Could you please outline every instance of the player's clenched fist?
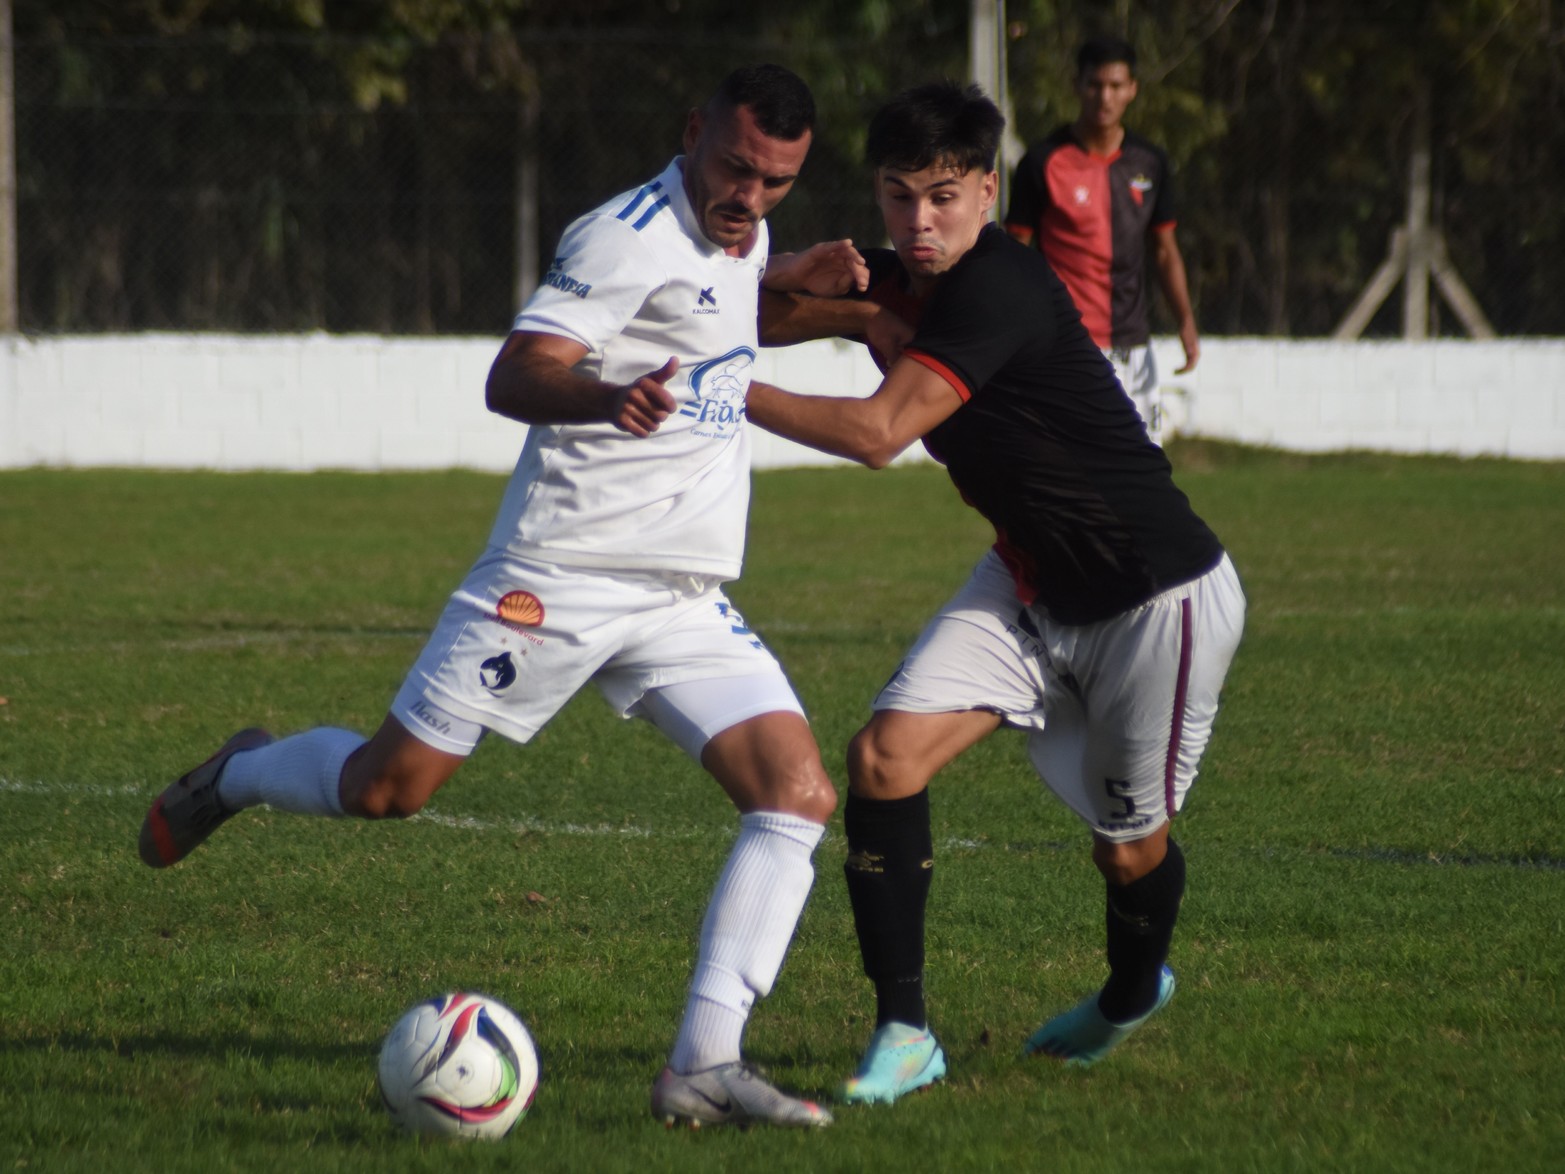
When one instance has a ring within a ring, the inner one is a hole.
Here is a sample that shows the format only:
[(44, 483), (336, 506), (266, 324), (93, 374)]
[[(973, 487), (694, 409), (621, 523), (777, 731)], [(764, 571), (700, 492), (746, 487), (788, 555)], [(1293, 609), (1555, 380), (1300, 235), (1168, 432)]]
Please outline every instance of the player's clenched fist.
[(676, 401), (665, 385), (679, 368), (678, 358), (671, 356), (662, 367), (617, 390), (613, 399), (612, 423), (621, 430), (641, 438), (649, 436), (676, 408)]

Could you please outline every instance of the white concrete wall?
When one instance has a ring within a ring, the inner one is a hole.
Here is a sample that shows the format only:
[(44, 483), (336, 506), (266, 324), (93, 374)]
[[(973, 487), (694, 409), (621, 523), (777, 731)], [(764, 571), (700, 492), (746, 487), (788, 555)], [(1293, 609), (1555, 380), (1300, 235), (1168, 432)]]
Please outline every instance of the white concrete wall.
[[(456, 467), (506, 472), (514, 463), (525, 429), (485, 412), (482, 388), (499, 339), (392, 339), (362, 336), (129, 335), (0, 340), (0, 468), (117, 466), (236, 469), (423, 469)], [(1348, 343), (1208, 338), (1196, 373), (1174, 377), (1180, 349), (1171, 339), (1154, 343), (1174, 423), (1181, 433), (1308, 451), (1354, 449), (1565, 459), (1565, 340), (1403, 343)], [(797, 391), (863, 395), (879, 378), (862, 347), (825, 342), (761, 353), (756, 377)], [(757, 467), (826, 463), (829, 459), (757, 432)]]
[[(1565, 340), (1386, 342), (1299, 342), (1236, 338), (1204, 340), (1202, 360), (1190, 377), (1166, 376), (1176, 423), (1183, 433), (1302, 451), (1364, 450), (1565, 460)], [(1177, 342), (1159, 340), (1154, 347), (1160, 371), (1172, 372), (1181, 360)]]

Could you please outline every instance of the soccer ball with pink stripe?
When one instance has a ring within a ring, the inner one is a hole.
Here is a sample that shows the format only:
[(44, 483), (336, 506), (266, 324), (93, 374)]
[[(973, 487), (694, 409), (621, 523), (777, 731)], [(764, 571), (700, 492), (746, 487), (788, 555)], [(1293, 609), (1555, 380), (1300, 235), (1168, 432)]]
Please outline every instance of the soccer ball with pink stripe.
[(539, 1064), (532, 1037), (518, 1016), (498, 1000), (471, 992), (448, 993), (414, 1006), (397, 1022), (382, 1044), (378, 1068), (380, 1092), (389, 1113), (400, 1124), (414, 1133), (495, 1140), (507, 1134), (528, 1110), (539, 1081)]

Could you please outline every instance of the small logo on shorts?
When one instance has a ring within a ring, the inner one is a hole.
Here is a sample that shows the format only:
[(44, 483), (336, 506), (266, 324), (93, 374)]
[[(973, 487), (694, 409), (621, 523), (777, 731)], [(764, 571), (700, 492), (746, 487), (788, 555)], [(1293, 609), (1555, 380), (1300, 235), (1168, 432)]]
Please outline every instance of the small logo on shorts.
[(542, 624), (545, 614), (544, 606), (537, 596), (527, 591), (516, 590), (505, 593), (497, 602), (494, 620), (509, 629), (520, 634), (533, 644), (543, 644), (543, 639), (529, 630)]
[(430, 709), (422, 699), (412, 704), (411, 711), (412, 715), (434, 731), (443, 734), (450, 734), (451, 730), (450, 723)]
[(498, 693), (513, 684), (517, 675), (517, 670), (512, 660), (510, 651), (506, 651), (483, 661), (480, 666), (480, 681), (484, 688), (493, 693)]

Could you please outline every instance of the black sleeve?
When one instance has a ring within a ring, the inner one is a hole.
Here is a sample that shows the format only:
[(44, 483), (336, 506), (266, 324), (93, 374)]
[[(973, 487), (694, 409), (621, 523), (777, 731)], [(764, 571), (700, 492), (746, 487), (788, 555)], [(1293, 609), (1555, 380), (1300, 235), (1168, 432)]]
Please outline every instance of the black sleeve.
[(885, 248), (873, 248), (860, 250), (869, 271), (869, 279), (865, 290), (861, 293), (856, 291), (848, 295), (863, 298), (874, 298), (877, 290), (884, 282), (893, 281), (900, 270), (900, 264), (894, 250)]
[(1047, 199), (1042, 180), (1042, 164), (1038, 150), (1034, 148), (1028, 151), (1016, 168), (1010, 191), (1010, 206), (1004, 217), (1004, 224), (1019, 226), (1036, 233), (1047, 203)]
[(1173, 190), (1173, 169), (1167, 154), (1160, 149), (1153, 148), (1160, 168), (1160, 178), (1149, 223), (1153, 228), (1177, 221), (1175, 194)]

